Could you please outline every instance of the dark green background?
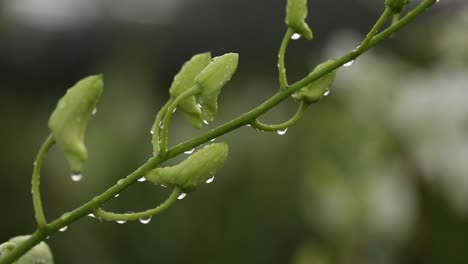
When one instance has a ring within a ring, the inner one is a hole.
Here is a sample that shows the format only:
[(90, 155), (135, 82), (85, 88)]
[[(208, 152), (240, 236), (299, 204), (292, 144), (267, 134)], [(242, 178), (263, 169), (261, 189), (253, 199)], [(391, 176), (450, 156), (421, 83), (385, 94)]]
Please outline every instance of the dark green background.
[[(81, 220), (47, 240), (54, 252), (56, 263), (256, 263), (324, 264), (329, 263), (468, 263), (468, 108), (465, 101), (468, 97), (467, 6), (463, 1), (442, 1), (396, 36), (356, 61), (352, 67), (340, 69), (330, 96), (309, 108), (305, 116), (283, 136), (245, 127), (218, 139), (230, 143), (230, 155), (226, 164), (218, 173), (213, 184), (203, 186), (146, 225), (134, 222), (121, 225), (88, 218)], [(30, 176), (35, 153), (48, 134), (47, 120), (57, 101), (69, 87), (82, 77), (100, 72), (105, 75), (105, 90), (96, 115), (90, 122), (86, 139), (90, 157), (82, 181), (74, 184), (62, 153), (57, 148), (52, 151), (43, 168), (41, 190), (48, 220), (52, 219), (92, 198), (145, 162), (151, 155), (150, 130), (155, 114), (168, 97), (167, 89), (181, 65), (195, 53), (211, 51), (214, 56), (233, 51), (240, 54), (239, 70), (220, 96), (220, 112), (213, 126), (223, 123), (261, 103), (277, 90), (276, 56), (285, 27), (283, 23), (285, 1), (154, 0), (150, 1), (74, 1), (16, 0), (1, 2), (0, 53), (0, 140), (0, 241), (33, 231), (34, 221), (30, 193)], [(290, 81), (307, 74), (318, 63), (354, 48), (382, 11), (383, 1), (311, 1), (308, 22), (315, 35), (314, 42), (294, 41), (288, 49), (287, 64)], [(169, 191), (146, 183), (137, 183), (104, 206), (120, 212), (142, 210), (157, 205)], [(197, 132), (176, 113), (170, 132), (170, 144), (181, 142), (213, 127), (209, 126)], [(296, 105), (291, 99), (261, 119), (275, 123), (284, 120), (294, 113)]]

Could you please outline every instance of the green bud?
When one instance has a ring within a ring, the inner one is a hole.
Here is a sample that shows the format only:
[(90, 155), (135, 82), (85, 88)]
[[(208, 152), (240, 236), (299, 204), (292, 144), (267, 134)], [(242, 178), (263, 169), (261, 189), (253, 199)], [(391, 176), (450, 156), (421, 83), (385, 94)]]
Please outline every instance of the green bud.
[[(308, 103), (314, 103), (318, 101), (322, 98), (329, 87), (331, 86), (335, 79), (336, 75), (336, 70), (335, 70), (325, 75), (313, 82), (302, 88), (297, 92), (292, 95), (293, 99), (302, 100)], [(322, 63), (315, 67), (314, 71), (309, 74), (309, 75), (316, 71), (322, 69), (332, 63), (334, 62), (330, 59), (329, 61)]]
[[(48, 245), (44, 242), (40, 242), (39, 244), (35, 246), (25, 254), (18, 259), (14, 264), (35, 264), (39, 263), (44, 264), (54, 264), (52, 253)], [(0, 261), (4, 255), (6, 255), (13, 250), (16, 246), (30, 237), (31, 236), (17, 236), (4, 243), (0, 245)]]
[(159, 184), (170, 187), (179, 187), (182, 191), (187, 192), (193, 191), (201, 184), (202, 184), (212, 177), (218, 168), (222, 167), (228, 155), (228, 144), (224, 143), (217, 143), (208, 145), (195, 153), (177, 165), (171, 167), (157, 168), (146, 175), (147, 180), (156, 184)]
[[(169, 90), (170, 95), (174, 99), (184, 92), (189, 89), (195, 85), (195, 78), (210, 62), (211, 56), (209, 52), (195, 55), (188, 61), (184, 64), (178, 74), (174, 78), (174, 80)], [(189, 122), (196, 128), (201, 128), (203, 119), (201, 109), (197, 106), (197, 102), (195, 96), (190, 96), (179, 103), (178, 107), (184, 114)]]
[(293, 29), (299, 34), (310, 41), (313, 37), (313, 33), (305, 21), (305, 19), (307, 16), (308, 9), (307, 8), (307, 0), (288, 0), (287, 4), (285, 21), (288, 27)]
[(409, 3), (409, 0), (385, 0), (385, 5), (392, 10), (393, 13), (397, 14), (401, 13), (401, 12), (405, 6)]
[(201, 87), (201, 93), (199, 96), (199, 101), (203, 108), (203, 115), (205, 119), (209, 123), (213, 121), (217, 113), (218, 106), (217, 105), (217, 98), (222, 88), (231, 78), (235, 72), (238, 64), (238, 53), (228, 53), (214, 58), (213, 58), (207, 67), (195, 77), (195, 83)]
[(81, 80), (68, 90), (64, 96), (60, 99), (56, 108), (50, 117), (48, 124), (51, 132), (55, 141), (64, 151), (70, 166), (73, 173), (81, 173), (84, 163), (87, 159), (87, 150), (84, 141), (84, 134), (89, 120), (96, 108), (97, 103), (103, 90), (103, 78), (101, 74), (87, 77)]

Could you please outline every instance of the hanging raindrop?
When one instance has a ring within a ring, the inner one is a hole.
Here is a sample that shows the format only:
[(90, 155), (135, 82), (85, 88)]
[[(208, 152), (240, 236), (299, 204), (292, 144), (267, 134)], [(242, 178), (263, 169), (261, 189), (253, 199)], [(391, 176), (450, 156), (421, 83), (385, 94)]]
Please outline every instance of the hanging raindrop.
[(215, 176), (212, 176), (212, 177), (206, 180), (207, 185), (208, 184), (213, 182), (215, 178)]
[(143, 217), (138, 220), (143, 224), (147, 224), (151, 221), (152, 217), (150, 216), (148, 217)]
[(144, 177), (142, 177), (138, 179), (138, 182), (145, 182), (146, 180), (146, 178)]
[(354, 61), (355, 60), (352, 60), (342, 65), (345, 67), (349, 67), (353, 65)]
[(66, 231), (68, 227), (69, 226), (65, 226), (61, 228), (60, 227), (59, 231), (62, 232)]
[(325, 96), (325, 97), (329, 95), (330, 94), (330, 90), (328, 89), (324, 92), (323, 96)]
[(297, 40), (301, 38), (301, 35), (297, 33), (294, 33), (291, 37), (292, 40)]
[(71, 176), (71, 180), (75, 182), (78, 182), (82, 180), (82, 174), (78, 173), (76, 174), (72, 174)]
[(182, 193), (178, 196), (178, 200), (181, 200), (185, 198), (187, 194), (186, 193)]
[(282, 130), (277, 130), (277, 134), (280, 135), (285, 135), (287, 132), (288, 128), (286, 128)]
[(184, 154), (190, 155), (191, 154), (194, 152), (195, 148), (193, 148), (193, 149), (185, 151), (184, 150)]

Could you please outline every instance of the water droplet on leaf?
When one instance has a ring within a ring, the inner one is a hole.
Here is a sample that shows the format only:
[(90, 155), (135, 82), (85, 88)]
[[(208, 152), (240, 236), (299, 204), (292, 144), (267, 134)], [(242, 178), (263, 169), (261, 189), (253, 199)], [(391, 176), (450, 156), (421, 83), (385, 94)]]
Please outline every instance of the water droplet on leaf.
[(128, 221), (124, 220), (117, 220), (116, 223), (120, 224), (124, 224)]
[(61, 228), (60, 227), (59, 231), (62, 232), (66, 231), (68, 227), (69, 226), (65, 226)]
[(138, 182), (145, 182), (146, 180), (146, 178), (144, 177), (142, 177), (138, 179)]
[(329, 95), (330, 94), (330, 90), (328, 89), (324, 92), (323, 96), (325, 96), (325, 97)]
[(187, 194), (185, 193), (181, 193), (178, 197), (178, 198), (176, 199), (181, 200), (185, 198)]

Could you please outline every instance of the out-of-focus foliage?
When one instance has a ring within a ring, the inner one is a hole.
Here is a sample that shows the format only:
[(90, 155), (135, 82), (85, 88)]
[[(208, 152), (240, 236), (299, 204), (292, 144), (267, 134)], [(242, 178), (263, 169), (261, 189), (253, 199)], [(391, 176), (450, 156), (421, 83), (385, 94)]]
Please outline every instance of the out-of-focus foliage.
[[(230, 156), (212, 184), (202, 186), (145, 226), (138, 222), (122, 225), (100, 222), (92, 218), (83, 219), (48, 240), (57, 263), (256, 263), (326, 264), (341, 263), (468, 263), (466, 247), (468, 228), (468, 111), (466, 101), (468, 97), (467, 9), (464, 2), (442, 1), (427, 15), (379, 47), (360, 58), (350, 67), (340, 69), (328, 96), (310, 107), (302, 119), (283, 136), (246, 127), (216, 140), (230, 143)], [(0, 197), (2, 201), (0, 241), (33, 231), (34, 223), (29, 187), (33, 158), (41, 142), (47, 135), (47, 118), (66, 89), (82, 77), (98, 72), (104, 72), (106, 88), (96, 114), (90, 122), (86, 140), (89, 156), (83, 179), (78, 184), (63, 176), (70, 173), (66, 161), (59, 149), (54, 149), (46, 160), (42, 174), (43, 201), (49, 220), (102, 192), (151, 156), (151, 128), (156, 112), (166, 100), (172, 77), (193, 54), (209, 50), (216, 54), (239, 52), (242, 57), (238, 71), (219, 97), (219, 113), (213, 125), (221, 124), (258, 104), (277, 90), (276, 55), (284, 28), (283, 21), (285, 4), (280, 1), (173, 1), (110, 1), (112, 8), (88, 8), (95, 4), (110, 5), (105, 1), (62, 1), (55, 8), (33, 15), (31, 3), (51, 4), (52, 0), (16, 0), (0, 10), (6, 10), (0, 46), (1, 87), (0, 106), (2, 149), (0, 156)], [(358, 1), (310, 1), (308, 21), (314, 32), (314, 42), (294, 41), (288, 51), (287, 66), (291, 81), (305, 75), (319, 63), (355, 47), (378, 14), (380, 5), (362, 9)], [(103, 207), (118, 211), (138, 211), (152, 207), (168, 195), (168, 191), (148, 183), (137, 183)], [(177, 111), (171, 124), (170, 146), (200, 133), (185, 122)], [(296, 105), (287, 101), (261, 120), (276, 122), (284, 120), (294, 113)], [(89, 11), (86, 16), (71, 15), (69, 8)], [(335, 10), (338, 2), (353, 13)], [(149, 9), (168, 12), (150, 17)]]

